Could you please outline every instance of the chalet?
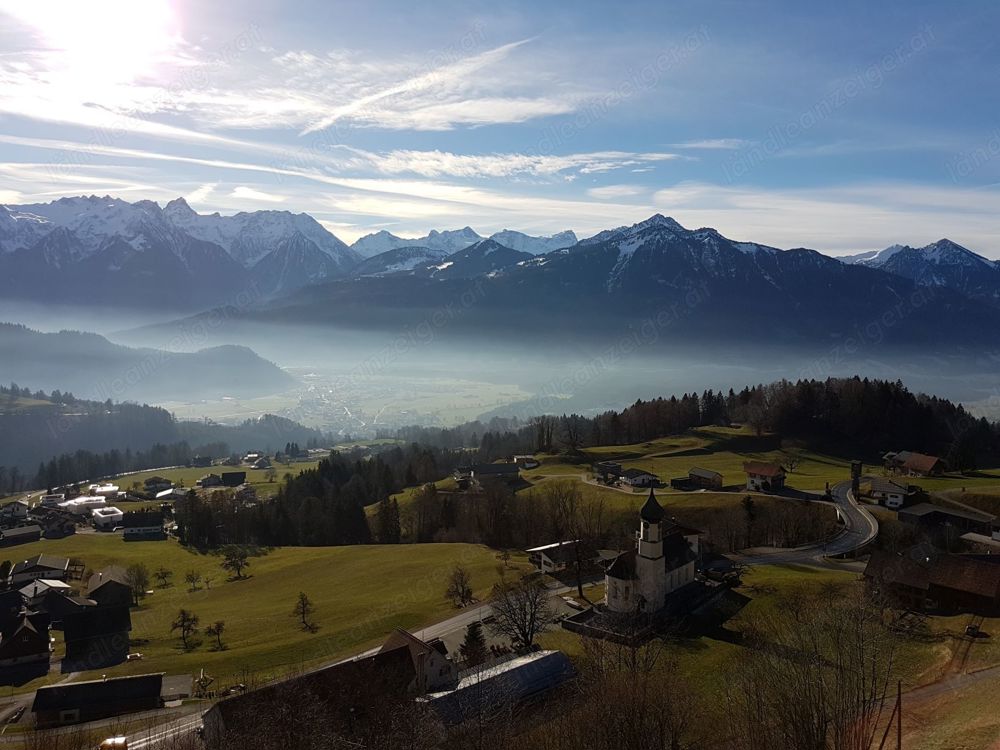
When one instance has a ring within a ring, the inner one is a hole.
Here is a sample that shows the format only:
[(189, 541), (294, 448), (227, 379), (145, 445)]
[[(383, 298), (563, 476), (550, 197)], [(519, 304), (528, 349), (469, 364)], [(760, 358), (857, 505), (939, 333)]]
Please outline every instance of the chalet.
[(620, 463), (608, 461), (604, 461), (594, 463), (591, 468), (592, 472), (599, 481), (609, 484), (617, 481), (622, 475), (623, 469)]
[(258, 500), (256, 488), (246, 483), (235, 488), (234, 493), (234, 500), (246, 506), (254, 505)]
[(117, 498), (120, 492), (120, 487), (112, 484), (91, 484), (88, 489), (88, 494), (93, 497), (102, 497), (106, 499), (113, 499)]
[(106, 678), (98, 680), (66, 683), (38, 688), (31, 709), (35, 716), (36, 726), (43, 728), (97, 720), (131, 713), (159, 709), (162, 705), (161, 697), (163, 673), (142, 675)]
[(27, 519), (29, 508), (30, 507), (28, 501), (22, 498), (11, 502), (1, 507), (0, 508), (0, 524), (5, 525), (16, 525)]
[[(350, 740), (355, 732), (369, 732), (383, 722), (387, 713), (398, 710), (412, 701), (411, 689), (417, 679), (414, 661), (408, 644), (380, 651), (372, 655), (343, 662), (298, 676), (279, 684), (273, 684), (219, 701), (203, 715), (205, 742), (210, 747), (231, 747), (248, 746), (271, 728), (273, 722), (301, 714), (306, 700), (313, 702), (322, 710), (323, 721), (344, 740)], [(286, 735), (290, 748), (297, 746), (294, 726), (288, 725)]]
[(166, 538), (161, 511), (136, 511), (125, 514), (122, 519), (123, 533), (123, 540), (128, 541), (161, 540)]
[(265, 456), (262, 456), (251, 463), (251, 468), (258, 470), (265, 470), (271, 468), (272, 466), (270, 459)]
[(258, 460), (263, 457), (263, 453), (259, 451), (251, 451), (246, 453), (242, 459), (244, 463), (252, 463)]
[(0, 666), (7, 667), (18, 665), (41, 663), (47, 665), (51, 658), (52, 646), (47, 618), (24, 614), (0, 632)]
[(512, 458), (515, 463), (524, 470), (528, 470), (536, 468), (541, 465), (534, 455), (516, 455)]
[(49, 615), (51, 626), (55, 629), (62, 629), (63, 618), (97, 606), (96, 602), (88, 598), (76, 595), (63, 595), (51, 590), (46, 596), (42, 604), (42, 610)]
[(784, 488), (786, 475), (783, 467), (779, 465), (760, 461), (748, 461), (743, 463), (743, 469), (747, 476), (746, 487), (750, 491), (768, 492), (779, 491)]
[(530, 563), (541, 573), (547, 574), (564, 570), (575, 563), (577, 554), (577, 541), (562, 541), (540, 546), (525, 550), (528, 555)]
[(625, 484), (634, 487), (643, 488), (654, 487), (659, 484), (659, 479), (656, 475), (638, 468), (630, 468), (624, 470), (620, 476), (620, 481)]
[(706, 489), (721, 490), (723, 486), (723, 475), (718, 472), (693, 466), (689, 471), (687, 476), (674, 478), (670, 483), (672, 488), (685, 490), (696, 489)]
[(87, 588), (87, 596), (101, 606), (117, 606), (129, 607), (132, 603), (132, 592), (127, 580), (125, 571), (118, 567), (110, 567), (92, 575), (88, 581)]
[(162, 491), (171, 489), (174, 483), (170, 480), (159, 476), (155, 476), (146, 479), (143, 483), (145, 492), (149, 494), (154, 494)]
[(66, 500), (66, 495), (62, 493), (57, 494), (47, 494), (42, 496), (40, 502), (41, 506), (52, 507), (56, 506)]
[(911, 501), (920, 490), (918, 486), (910, 485), (887, 478), (878, 477), (870, 480), (869, 485), (869, 494), (881, 504), (890, 509), (899, 509)]
[(944, 462), (939, 457), (927, 455), (911, 451), (888, 452), (882, 457), (886, 469), (893, 472), (909, 476), (934, 476), (939, 475), (945, 470)]
[(501, 482), (509, 484), (515, 484), (520, 479), (520, 469), (517, 464), (511, 463), (474, 464), (469, 471), (469, 481), (472, 485), (480, 487), (492, 482)]
[(39, 578), (59, 580), (65, 580), (68, 576), (69, 562), (68, 558), (63, 558), (43, 553), (15, 564), (11, 571), (10, 579), (11, 585), (19, 587), (24, 584)]
[(110, 666), (125, 661), (129, 648), (129, 633), (132, 627), (130, 613), (127, 606), (99, 606), (72, 614), (65, 615), (62, 622), (66, 649), (66, 661), (72, 663), (74, 671)]
[(27, 525), (14, 528), (5, 529), (0, 532), (0, 547), (8, 547), (31, 542), (37, 541), (41, 538), (42, 530), (40, 526), (36, 525)]
[(222, 486), (223, 482), (221, 476), (211, 473), (202, 477), (196, 481), (196, 486), (204, 488)]
[(908, 524), (926, 529), (931, 529), (949, 527), (956, 530), (960, 533), (973, 532), (989, 536), (996, 517), (989, 514), (977, 511), (939, 506), (931, 503), (920, 503), (911, 507), (903, 508), (898, 511), (898, 519)]
[(865, 579), (878, 590), (893, 597), (901, 606), (921, 610), (948, 612), (967, 612), (991, 617), (1000, 612), (1000, 560), (992, 556), (980, 556), (927, 552), (928, 547), (918, 547), (903, 555), (881, 550), (874, 551), (864, 572)]
[(195, 468), (206, 468), (212, 466), (213, 461), (211, 457), (205, 456), (195, 456), (189, 461), (189, 466)]
[(397, 628), (385, 641), (378, 652), (391, 651), (403, 646), (409, 650), (415, 674), (413, 682), (408, 686), (408, 692), (419, 695), (435, 690), (440, 690), (457, 682), (458, 668), (448, 655), (448, 649), (440, 638), (425, 642), (402, 628)]
[(91, 514), (93, 527), (99, 530), (112, 530), (121, 525), (124, 514), (120, 509), (114, 506), (102, 508), (94, 508)]
[(246, 482), (246, 471), (232, 471), (230, 472), (222, 472), (221, 477), (221, 485), (227, 487), (236, 487)]

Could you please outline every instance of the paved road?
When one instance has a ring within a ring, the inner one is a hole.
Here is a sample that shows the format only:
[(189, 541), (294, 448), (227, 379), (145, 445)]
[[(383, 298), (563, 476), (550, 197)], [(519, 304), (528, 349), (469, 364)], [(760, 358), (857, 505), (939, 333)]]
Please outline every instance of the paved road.
[(806, 564), (849, 569), (858, 567), (849, 563), (832, 562), (831, 557), (852, 552), (865, 546), (878, 535), (878, 522), (866, 508), (858, 504), (850, 491), (852, 484), (848, 481), (839, 483), (832, 488), (831, 494), (844, 522), (844, 528), (833, 538), (821, 544), (811, 545), (791, 549), (759, 548), (728, 556), (743, 565), (780, 564)]

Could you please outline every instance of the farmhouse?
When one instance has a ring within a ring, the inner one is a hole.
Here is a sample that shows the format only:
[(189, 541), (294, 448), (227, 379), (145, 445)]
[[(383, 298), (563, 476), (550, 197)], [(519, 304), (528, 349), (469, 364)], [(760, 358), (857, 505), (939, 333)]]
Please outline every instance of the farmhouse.
[(72, 595), (73, 590), (70, 585), (61, 580), (43, 579), (37, 579), (18, 589), (24, 603), (28, 608), (36, 609), (41, 606), (50, 592), (54, 592), (62, 596)]
[(236, 487), (245, 483), (246, 477), (246, 471), (231, 471), (229, 472), (222, 472), (220, 479), (223, 487)]
[(144, 492), (151, 494), (170, 489), (173, 487), (173, 482), (165, 478), (158, 476), (154, 476), (144, 480)]
[(909, 485), (891, 479), (878, 477), (870, 480), (869, 494), (887, 508), (898, 509), (904, 506), (918, 493), (920, 488), (913, 485)]
[(638, 487), (642, 488), (658, 486), (659, 482), (658, 476), (646, 471), (635, 468), (630, 468), (623, 471), (620, 478), (621, 482), (632, 487)]
[(939, 457), (927, 455), (911, 451), (887, 452), (883, 457), (885, 468), (893, 472), (909, 476), (933, 476), (940, 475), (945, 468), (944, 463)]
[(693, 467), (689, 471), (687, 476), (671, 479), (671, 487), (684, 490), (693, 489), (706, 489), (721, 490), (723, 486), (723, 475), (718, 472), (707, 469), (697, 467)]
[(989, 556), (982, 557), (969, 555), (927, 553), (925, 547), (918, 547), (903, 555), (877, 550), (871, 556), (864, 574), (870, 584), (891, 595), (903, 606), (923, 610), (951, 612), (967, 612), (989, 616), (995, 615), (1000, 609), (1000, 563)]
[(125, 514), (122, 519), (123, 531), (123, 539), (127, 541), (160, 540), (165, 538), (162, 515), (160, 511), (136, 511)]
[(541, 465), (534, 455), (516, 455), (512, 458), (516, 464), (524, 470), (528, 470), (536, 468)]
[(38, 525), (27, 525), (0, 531), (0, 547), (8, 547), (31, 542), (37, 541), (41, 538), (42, 530)]
[(12, 567), (10, 581), (12, 586), (18, 586), (40, 578), (59, 580), (65, 580), (69, 566), (69, 559), (46, 554), (39, 554), (29, 559), (17, 563)]
[(127, 582), (125, 571), (118, 567), (110, 567), (92, 575), (88, 581), (87, 590), (87, 596), (101, 606), (118, 606), (129, 607), (132, 603), (132, 595), (131, 588)]
[(779, 491), (784, 488), (786, 475), (783, 467), (771, 463), (756, 461), (748, 461), (743, 463), (743, 469), (747, 476), (746, 487), (750, 491), (766, 492)]
[(23, 615), (0, 632), (0, 666), (6, 667), (40, 662), (49, 663), (52, 647), (46, 616)]
[(620, 463), (608, 461), (603, 461), (594, 463), (591, 468), (592, 472), (598, 480), (607, 484), (613, 483), (619, 479), (623, 473), (623, 469)]
[(223, 484), (222, 479), (218, 474), (211, 473), (202, 477), (196, 481), (196, 486), (206, 488), (220, 486)]
[(547, 574), (564, 570), (569, 566), (575, 563), (577, 554), (577, 541), (562, 541), (540, 546), (525, 550), (528, 555), (530, 563), (541, 573)]
[(189, 467), (204, 468), (212, 466), (212, 458), (207, 456), (194, 456), (189, 463)]
[(158, 673), (61, 684), (38, 688), (31, 709), (35, 716), (36, 725), (42, 728), (96, 720), (136, 712), (156, 709), (162, 706), (161, 696), (163, 673)]
[(899, 520), (909, 524), (927, 529), (950, 527), (956, 529), (961, 533), (972, 532), (990, 535), (992, 526), (995, 516), (986, 513), (958, 508), (948, 508), (929, 503), (920, 503), (911, 507), (901, 509), (898, 513)]
[(22, 498), (9, 503), (0, 508), (0, 524), (7, 525), (15, 525), (27, 519), (28, 515), (29, 505), (28, 501)]
[(670, 594), (694, 581), (696, 556), (679, 526), (668, 526), (664, 537), (662, 525), (665, 515), (651, 488), (649, 495), (640, 512), (640, 525), (637, 548), (620, 553), (612, 560), (605, 571), (606, 605), (611, 612), (626, 613), (655, 613), (663, 608)]
[(448, 655), (447, 648), (441, 639), (435, 639), (427, 643), (401, 628), (397, 628), (387, 639), (378, 652), (387, 652), (402, 647), (408, 648), (412, 661), (415, 674), (413, 682), (408, 686), (408, 691), (417, 694), (423, 694), (429, 691), (438, 690), (455, 682), (458, 674), (458, 669)]
[(468, 467), (460, 467), (454, 471), (454, 477), (460, 489), (465, 489), (471, 486), (481, 488), (486, 484), (492, 482), (504, 482), (508, 484), (514, 484), (520, 479), (520, 467), (514, 463), (504, 463), (494, 464), (478, 464)]
[(170, 502), (185, 499), (188, 495), (188, 491), (182, 488), (176, 487), (158, 492), (155, 496), (155, 500), (162, 502)]

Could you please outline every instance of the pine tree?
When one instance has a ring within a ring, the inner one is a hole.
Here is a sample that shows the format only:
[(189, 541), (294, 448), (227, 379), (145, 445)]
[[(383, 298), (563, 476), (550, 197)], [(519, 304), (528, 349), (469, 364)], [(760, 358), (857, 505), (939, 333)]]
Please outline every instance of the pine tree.
[(467, 627), (463, 642), (460, 646), (459, 650), (462, 660), (466, 666), (471, 667), (477, 666), (481, 664), (486, 660), (487, 652), (487, 647), (485, 638), (482, 631), (482, 624), (478, 621), (472, 621)]

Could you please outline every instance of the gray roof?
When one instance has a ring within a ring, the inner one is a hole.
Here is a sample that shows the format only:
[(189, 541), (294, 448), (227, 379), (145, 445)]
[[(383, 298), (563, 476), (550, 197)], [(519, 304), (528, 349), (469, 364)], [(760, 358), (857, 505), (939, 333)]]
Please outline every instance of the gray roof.
[(81, 708), (103, 705), (125, 699), (130, 700), (146, 696), (150, 698), (159, 697), (161, 693), (163, 673), (111, 678), (81, 682), (76, 682), (38, 688), (32, 707), (33, 712)]
[(69, 565), (69, 559), (42, 553), (26, 560), (17, 563), (13, 568), (11, 574), (17, 574), (35, 567), (41, 567), (54, 570), (65, 571)]
[(518, 474), (520, 469), (517, 464), (511, 463), (504, 463), (500, 464), (481, 464), (473, 466), (471, 471), (476, 475), (489, 475)]
[(936, 513), (962, 518), (978, 522), (988, 522), (994, 520), (997, 516), (982, 512), (957, 508), (944, 507), (930, 503), (920, 503), (900, 512), (903, 514), (913, 516), (922, 517)]

